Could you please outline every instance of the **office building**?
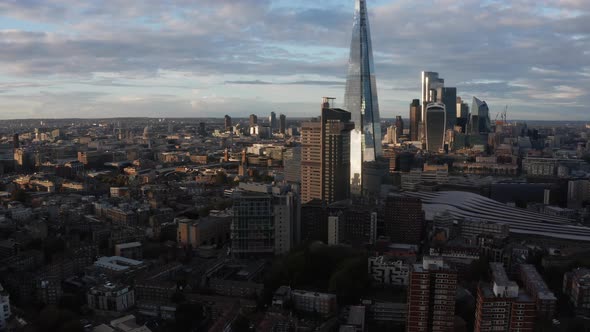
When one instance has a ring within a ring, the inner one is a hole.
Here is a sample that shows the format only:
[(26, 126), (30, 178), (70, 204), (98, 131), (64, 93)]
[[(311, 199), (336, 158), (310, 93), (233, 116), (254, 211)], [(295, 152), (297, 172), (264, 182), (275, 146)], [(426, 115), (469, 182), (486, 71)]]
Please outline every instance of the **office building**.
[(408, 292), (408, 311), (406, 327), (406, 331), (410, 332), (433, 331), (454, 331), (455, 300), (457, 284), (457, 272), (446, 265), (441, 257), (433, 257), (425, 256), (422, 263), (418, 264), (413, 264), (410, 273)]
[(89, 308), (97, 311), (118, 312), (123, 312), (135, 306), (135, 301), (134, 290), (129, 286), (118, 284), (107, 283), (103, 285), (92, 287), (87, 293), (87, 303)]
[(456, 102), (456, 126), (460, 126), (460, 131), (461, 133), (465, 133), (469, 120), (469, 105), (460, 98), (462, 97), (457, 97)]
[(425, 126), (426, 138), (426, 148), (428, 151), (436, 153), (444, 149), (446, 126), (446, 114), (445, 105), (441, 103), (429, 103), (426, 108)]
[(453, 87), (444, 87), (441, 89), (442, 93), (440, 100), (445, 106), (446, 116), (446, 129), (453, 129), (457, 123), (457, 102), (456, 104), (457, 98), (457, 88)]
[(341, 109), (331, 108), (330, 102), (332, 98), (325, 98), (322, 107), (322, 114), (319, 120), (302, 124), (301, 147), (301, 199), (303, 203), (316, 199), (332, 202), (345, 199), (349, 196), (350, 188), (348, 180), (350, 165), (349, 151), (350, 141), (350, 131), (354, 124), (350, 122), (351, 114)]
[(535, 302), (528, 294), (520, 289), (517, 283), (509, 279), (501, 263), (490, 263), (490, 268), (492, 276), (492, 283), (480, 283), (478, 287), (474, 331), (478, 332), (499, 331), (515, 331), (530, 332), (534, 331), (535, 311)]
[(490, 126), (489, 109), (487, 103), (473, 96), (473, 100), (469, 122), (470, 134), (488, 133), (490, 130)]
[(328, 223), (328, 245), (345, 244), (355, 246), (362, 246), (375, 243), (377, 236), (377, 213), (371, 207), (353, 203), (350, 199), (332, 203), (328, 207), (329, 212)]
[(410, 197), (394, 194), (390, 194), (386, 199), (383, 209), (382, 217), (384, 230), (383, 234), (389, 238), (393, 243), (419, 244), (422, 238), (424, 227), (424, 212), (422, 209), (422, 201), (418, 198)]
[(224, 120), (224, 127), (225, 131), (231, 131), (232, 125), (232, 119), (229, 115), (225, 115)]
[(355, 0), (355, 11), (345, 95), (344, 108), (350, 112), (355, 126), (350, 135), (350, 190), (353, 195), (361, 195), (363, 188), (363, 171), (364, 163), (376, 161), (381, 154), (381, 128), (375, 75), (369, 22), (367, 13), (366, 0)]
[(287, 187), (273, 187), (269, 185), (241, 183), (239, 189), (234, 192), (233, 197), (234, 202), (231, 229), (231, 251), (234, 257), (242, 258), (271, 256), (275, 254), (282, 254), (288, 252), (297, 243), (300, 236), (300, 206), (298, 196), (292, 192), (289, 192)]
[(280, 114), (279, 119), (279, 133), (284, 135), (286, 132), (286, 127), (287, 129), (286, 122), (286, 115), (282, 114)]
[(422, 119), (425, 119), (426, 115), (426, 108), (429, 103), (437, 102), (439, 99), (437, 95), (438, 91), (444, 87), (444, 79), (440, 78), (438, 72), (433, 72), (423, 71), (421, 74), (421, 87), (422, 115)]
[(257, 115), (253, 114), (252, 113), (249, 117), (249, 126), (252, 127), (253, 127), (258, 124), (258, 119)]
[(337, 298), (335, 294), (323, 293), (301, 290), (291, 290), (291, 299), (295, 310), (300, 312), (317, 314), (324, 317), (328, 317), (337, 313)]
[(231, 248), (233, 256), (242, 257), (268, 255), (272, 256), (274, 252), (274, 242), (275, 238), (274, 221), (272, 202), (272, 196), (266, 193), (251, 192), (241, 192), (234, 196), (233, 213), (233, 218), (231, 228)]
[(395, 127), (397, 131), (397, 135), (396, 139), (399, 139), (400, 136), (403, 135), (404, 129), (404, 122), (401, 115), (400, 117), (399, 114), (397, 117), (396, 115)]
[(315, 199), (302, 205), (301, 210), (301, 241), (305, 243), (307, 242), (320, 241), (327, 243), (328, 239), (328, 211), (326, 202), (318, 199)]
[(269, 125), (271, 129), (271, 133), (276, 128), (277, 122), (276, 114), (275, 112), (271, 112), (269, 118)]
[(420, 131), (419, 133), (420, 124), (422, 121), (422, 112), (420, 102), (418, 99), (414, 99), (410, 105), (410, 141), (416, 141), (420, 140)]

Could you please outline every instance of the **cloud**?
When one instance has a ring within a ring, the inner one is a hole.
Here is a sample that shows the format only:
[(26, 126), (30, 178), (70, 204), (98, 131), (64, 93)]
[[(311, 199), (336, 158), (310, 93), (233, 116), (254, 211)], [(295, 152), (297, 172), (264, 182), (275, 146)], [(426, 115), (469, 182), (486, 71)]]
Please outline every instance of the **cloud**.
[[(167, 102), (169, 106), (161, 109), (170, 115), (190, 113), (193, 89), (213, 91), (225, 101), (223, 105), (272, 105), (278, 102), (317, 105), (316, 91), (322, 89), (342, 94), (346, 71), (353, 7), (349, 0), (310, 1), (260, 0), (146, 0), (77, 1), (70, 0), (7, 0), (0, 4), (0, 86), (3, 98), (23, 96), (17, 107), (42, 111), (38, 104), (50, 102), (56, 115), (76, 107), (83, 114), (125, 112), (124, 107), (116, 106), (124, 95), (153, 95), (142, 99), (142, 107), (155, 110)], [(582, 87), (590, 85), (590, 2), (579, 0), (500, 0), (496, 1), (394, 0), (368, 1), (376, 71), (383, 116), (406, 115), (408, 102), (419, 96), (419, 77), (422, 70), (438, 71), (448, 86), (457, 86), (459, 96), (468, 98), (473, 95), (485, 98), (492, 108), (509, 103), (520, 112), (536, 116), (540, 113), (587, 120), (589, 115), (579, 112), (578, 107), (590, 103), (590, 92)], [(86, 92), (100, 93), (99, 101), (74, 96), (75, 91)], [(67, 95), (48, 96), (37, 89), (49, 87)], [(316, 107), (293, 109), (301, 114), (314, 115)], [(102, 77), (96, 73), (111, 74), (116, 78)], [(9, 25), (14, 21), (20, 22), (17, 28)], [(167, 99), (165, 95), (177, 95), (174, 100)], [(180, 73), (172, 79), (169, 73)]]

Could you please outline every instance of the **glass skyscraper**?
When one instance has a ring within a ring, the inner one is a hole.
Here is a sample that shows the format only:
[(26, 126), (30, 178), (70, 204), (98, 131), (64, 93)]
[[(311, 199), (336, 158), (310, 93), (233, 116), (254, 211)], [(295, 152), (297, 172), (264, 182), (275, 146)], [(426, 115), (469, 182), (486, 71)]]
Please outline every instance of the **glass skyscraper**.
[(351, 133), (350, 144), (351, 184), (350, 189), (352, 195), (361, 195), (363, 188), (363, 163), (376, 161), (377, 157), (381, 155), (381, 132), (379, 111), (370, 32), (366, 4), (366, 0), (356, 0), (350, 55), (345, 95), (344, 108), (351, 113), (351, 117), (356, 127)]

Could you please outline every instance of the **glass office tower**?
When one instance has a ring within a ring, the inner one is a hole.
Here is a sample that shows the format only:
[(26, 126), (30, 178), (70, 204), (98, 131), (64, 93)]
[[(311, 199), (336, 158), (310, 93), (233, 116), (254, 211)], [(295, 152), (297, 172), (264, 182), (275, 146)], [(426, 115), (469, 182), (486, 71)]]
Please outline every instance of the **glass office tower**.
[(437, 153), (444, 148), (446, 127), (446, 114), (445, 105), (441, 103), (430, 103), (426, 109), (426, 146), (428, 151)]
[(344, 108), (350, 112), (355, 126), (351, 133), (350, 151), (351, 173), (351, 195), (361, 195), (363, 186), (363, 162), (374, 162), (381, 153), (381, 131), (378, 101), (369, 24), (366, 5), (366, 0), (356, 0), (354, 20), (344, 104)]

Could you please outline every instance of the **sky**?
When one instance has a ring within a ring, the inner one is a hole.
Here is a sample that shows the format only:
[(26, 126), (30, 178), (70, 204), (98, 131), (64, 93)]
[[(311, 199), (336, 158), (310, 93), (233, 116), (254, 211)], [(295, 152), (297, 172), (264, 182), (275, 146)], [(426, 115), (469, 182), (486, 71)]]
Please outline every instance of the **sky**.
[[(245, 117), (252, 112), (264, 116), (272, 111), (294, 117), (317, 116), (322, 96), (336, 97), (337, 106), (343, 99), (355, 0), (0, 0), (0, 119), (28, 118), (183, 117)], [(381, 117), (407, 116), (411, 100), (420, 96), (420, 71), (438, 71), (447, 86), (457, 86), (459, 96), (470, 101), (473, 95), (488, 102), (492, 118), (508, 106), (508, 119), (555, 120), (590, 120), (590, 8), (590, 0), (368, 0)]]

